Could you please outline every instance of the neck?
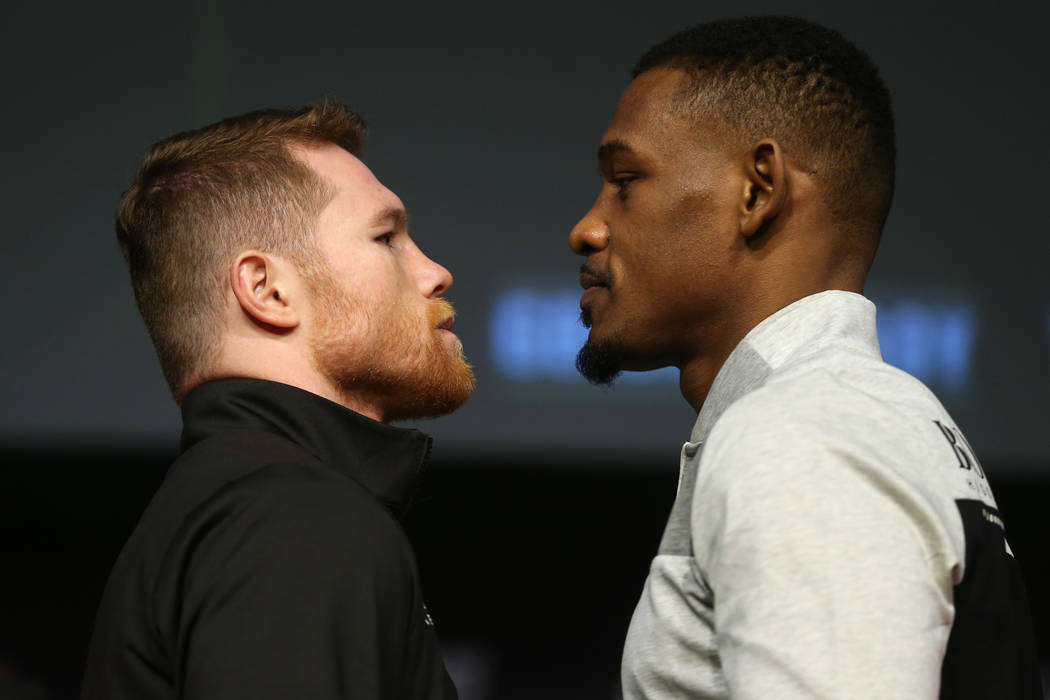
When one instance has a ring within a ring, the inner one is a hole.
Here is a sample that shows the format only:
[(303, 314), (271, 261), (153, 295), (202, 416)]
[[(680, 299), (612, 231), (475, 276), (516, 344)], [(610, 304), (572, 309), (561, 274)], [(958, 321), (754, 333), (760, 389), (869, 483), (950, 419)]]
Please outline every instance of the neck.
[(680, 369), (680, 390), (683, 396), (698, 415), (709, 393), (717, 375), (732, 349), (726, 352), (721, 353), (717, 356), (707, 355), (696, 358), (685, 364)]
[[(382, 411), (376, 403), (342, 392), (314, 366), (309, 353), (309, 349), (283, 339), (232, 338), (228, 337), (224, 343), (219, 360), (194, 386), (214, 379), (233, 377), (246, 377), (271, 381), (293, 386), (320, 396), (376, 421), (385, 422)], [(193, 387), (188, 385), (186, 392)]]
[(769, 286), (776, 292), (764, 294), (762, 290), (749, 297), (746, 310), (738, 310), (733, 316), (735, 323), (725, 325), (719, 328), (720, 337), (713, 343), (696, 342), (696, 346), (703, 349), (680, 366), (680, 392), (698, 415), (711, 389), (717, 374), (731, 353), (751, 330), (771, 315), (797, 301), (813, 294), (830, 290), (839, 290), (862, 293), (863, 279), (853, 274), (849, 274), (815, 281), (805, 284), (776, 283)]

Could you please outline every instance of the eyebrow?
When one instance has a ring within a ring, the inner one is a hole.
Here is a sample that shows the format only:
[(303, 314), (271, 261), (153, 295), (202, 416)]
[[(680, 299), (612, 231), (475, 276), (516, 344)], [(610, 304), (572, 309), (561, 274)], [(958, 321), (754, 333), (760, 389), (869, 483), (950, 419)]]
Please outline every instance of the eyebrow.
[(598, 149), (598, 155), (599, 167), (608, 167), (615, 156), (620, 154), (631, 155), (635, 155), (638, 153), (626, 142), (619, 139), (613, 139), (601, 144)]
[(390, 222), (392, 222), (394, 228), (403, 229), (407, 229), (408, 221), (408, 215), (404, 208), (398, 207), (386, 207), (375, 215), (372, 220), (371, 226), (378, 227)]

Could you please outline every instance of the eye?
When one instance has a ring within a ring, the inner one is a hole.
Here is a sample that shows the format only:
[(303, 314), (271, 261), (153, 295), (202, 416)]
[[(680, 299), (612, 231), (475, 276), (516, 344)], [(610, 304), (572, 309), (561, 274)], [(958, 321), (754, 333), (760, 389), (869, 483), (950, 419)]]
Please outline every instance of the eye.
[(637, 175), (631, 174), (624, 175), (618, 175), (610, 178), (610, 183), (618, 189), (617, 196), (621, 199), (626, 198), (628, 185), (637, 179)]
[(391, 240), (394, 233), (390, 232), (377, 237), (375, 240), (384, 244), (384, 245), (391, 246)]

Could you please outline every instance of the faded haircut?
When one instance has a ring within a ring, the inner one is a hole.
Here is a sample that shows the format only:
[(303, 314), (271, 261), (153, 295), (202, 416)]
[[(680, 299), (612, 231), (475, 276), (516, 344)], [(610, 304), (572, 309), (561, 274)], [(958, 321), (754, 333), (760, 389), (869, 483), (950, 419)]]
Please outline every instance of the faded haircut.
[(642, 55), (634, 66), (632, 76), (657, 68), (680, 69), (689, 75), (678, 95), (682, 109), (698, 119), (713, 120), (746, 146), (770, 136), (821, 182), (824, 199), (831, 213), (847, 228), (868, 235), (873, 255), (892, 200), (895, 168), (895, 137), (890, 95), (871, 59), (838, 32), (805, 20), (788, 17), (752, 17), (712, 21), (674, 34)]
[(222, 310), (230, 265), (241, 251), (254, 249), (282, 256), (311, 271), (323, 265), (313, 235), (321, 211), (335, 194), (328, 183), (294, 155), (292, 148), (331, 143), (360, 156), (366, 128), (361, 117), (338, 102), (327, 101), (295, 110), (263, 110), (232, 117), (199, 129), (176, 134), (153, 145), (120, 203), (116, 223), (117, 239), (128, 266), (135, 297), (172, 394), (179, 402), (188, 383), (204, 379), (218, 356), (223, 332)]

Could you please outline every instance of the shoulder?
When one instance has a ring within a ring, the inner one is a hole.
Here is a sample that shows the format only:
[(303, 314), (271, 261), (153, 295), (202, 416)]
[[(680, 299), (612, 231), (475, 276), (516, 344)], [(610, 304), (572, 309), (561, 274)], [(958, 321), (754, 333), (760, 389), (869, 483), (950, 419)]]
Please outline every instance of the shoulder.
[(921, 383), (887, 365), (873, 362), (871, 367), (811, 367), (779, 377), (734, 403), (713, 426), (703, 451), (697, 485), (698, 500), (706, 504), (721, 504), (708, 515), (729, 518), (732, 510), (761, 516), (772, 527), (820, 513), (839, 527), (850, 521), (857, 531), (879, 532), (891, 527), (918, 534), (926, 554), (960, 551), (960, 523), (955, 503), (954, 474), (940, 463), (953, 453), (938, 451), (930, 433), (938, 429), (932, 419), (939, 404)]
[(161, 556), (151, 596), (153, 615), (170, 640), (184, 633), (198, 614), (219, 605), (239, 607), (273, 616), (277, 601), (294, 601), (299, 615), (318, 614), (368, 605), (385, 610), (395, 610), (418, 595), (418, 575), (410, 545), (395, 518), (361, 487), (318, 470), (304, 470), (301, 465), (276, 461), (226, 485), (185, 515)]
[(937, 427), (935, 419), (946, 415), (942, 406), (928, 388), (912, 376), (877, 359), (841, 353), (826, 355), (817, 353), (806, 360), (775, 374), (766, 384), (735, 402), (716, 423), (708, 442), (731, 450), (776, 449), (780, 452), (805, 454), (831, 448), (848, 453), (859, 453), (887, 462), (922, 459), (932, 449)]
[(239, 429), (204, 440), (182, 454), (173, 464), (149, 507), (151, 520), (168, 522), (162, 529), (213, 527), (228, 520), (249, 518), (263, 523), (273, 521), (294, 532), (327, 526), (333, 532), (349, 533), (370, 529), (382, 532), (399, 527), (392, 513), (372, 494), (348, 474), (322, 462), (311, 453), (287, 439), (262, 431)]
[(266, 450), (253, 449), (254, 456), (243, 464), (210, 460), (209, 468), (225, 472), (224, 478), (204, 489), (199, 498), (185, 500), (185, 508), (174, 525), (160, 564), (158, 582), (161, 586), (191, 576), (200, 584), (236, 577), (291, 574), (329, 580), (363, 578), (410, 584), (416, 574), (409, 542), (396, 518), (376, 497), (348, 476), (326, 466), (302, 450), (286, 449), (275, 443)]
[(319, 464), (275, 460), (225, 485), (197, 507), (185, 521), (191, 529), (217, 529), (246, 534), (263, 542), (268, 550), (297, 554), (303, 550), (339, 552), (354, 552), (357, 556), (406, 548), (407, 541), (394, 515), (372, 494), (351, 478)]
[(910, 437), (915, 430), (906, 416), (884, 397), (866, 391), (848, 378), (825, 368), (813, 368), (777, 378), (733, 403), (713, 426), (705, 448), (732, 457), (750, 458), (767, 451), (777, 454), (812, 454), (836, 443), (839, 448), (859, 448), (870, 439), (884, 442), (887, 435), (904, 433)]
[[(929, 452), (923, 428), (907, 406), (907, 391), (899, 392), (871, 374), (884, 372), (880, 367), (855, 369), (814, 364), (772, 377), (771, 381), (732, 404), (713, 426), (703, 450), (700, 480), (713, 491), (769, 492), (835, 498), (845, 493), (910, 493), (909, 498), (940, 499), (941, 486), (928, 468)], [(888, 375), (895, 382), (899, 378), (891, 371)]]
[(978, 457), (953, 419), (935, 394), (917, 378), (880, 360), (839, 353), (830, 359), (818, 356), (785, 372), (732, 408), (778, 426), (770, 434), (789, 449), (831, 449), (865, 463), (884, 467), (922, 491), (931, 499), (975, 499), (996, 505)]

